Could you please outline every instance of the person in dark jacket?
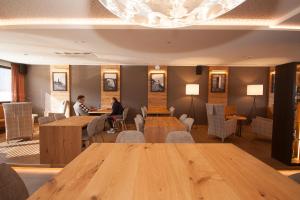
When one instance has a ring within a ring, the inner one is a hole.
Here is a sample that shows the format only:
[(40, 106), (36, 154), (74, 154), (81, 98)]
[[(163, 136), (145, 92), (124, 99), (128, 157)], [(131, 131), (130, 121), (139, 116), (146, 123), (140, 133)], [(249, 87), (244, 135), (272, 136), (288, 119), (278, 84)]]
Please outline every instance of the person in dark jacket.
[(113, 97), (112, 100), (112, 111), (110, 115), (109, 115), (107, 119), (109, 124), (111, 128), (108, 132), (110, 133), (114, 133), (113, 124), (114, 121), (119, 118), (122, 118), (123, 111), (124, 109), (122, 105), (117, 99), (118, 98)]

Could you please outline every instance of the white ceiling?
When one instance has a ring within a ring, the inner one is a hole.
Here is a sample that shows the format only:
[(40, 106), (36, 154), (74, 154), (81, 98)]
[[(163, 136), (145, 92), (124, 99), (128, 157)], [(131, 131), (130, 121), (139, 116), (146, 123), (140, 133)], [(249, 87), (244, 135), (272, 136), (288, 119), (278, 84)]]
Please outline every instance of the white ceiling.
[(29, 64), (81, 64), (85, 65), (106, 64), (156, 64), (179, 65), (205, 65), (256, 66), (270, 66), (292, 61), (300, 61), (300, 0), (249, 0), (234, 10), (222, 16), (218, 19), (204, 24), (182, 29), (173, 30), (151, 29), (123, 23), (103, 8), (97, 0), (26, 0), (25, 4), (23, 0), (0, 0), (0, 59)]

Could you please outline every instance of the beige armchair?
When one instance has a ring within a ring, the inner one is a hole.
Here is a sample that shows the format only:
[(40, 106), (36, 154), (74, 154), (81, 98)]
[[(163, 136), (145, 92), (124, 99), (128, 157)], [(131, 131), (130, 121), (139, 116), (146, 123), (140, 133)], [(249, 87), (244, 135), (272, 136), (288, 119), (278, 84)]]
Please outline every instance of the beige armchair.
[(262, 137), (268, 139), (272, 139), (272, 138), (273, 120), (271, 119), (260, 117), (256, 117), (256, 118), (252, 120), (251, 127), (253, 133), (257, 134), (258, 137)]
[(12, 139), (23, 138), (33, 138), (32, 114), (32, 103), (23, 102), (21, 103), (5, 103), (3, 104), (5, 120), (6, 132), (6, 141), (8, 141)]
[(237, 122), (235, 119), (225, 120), (225, 106), (221, 104), (206, 104), (208, 123), (208, 134), (216, 136), (222, 139), (222, 143), (228, 137), (236, 132), (236, 128)]

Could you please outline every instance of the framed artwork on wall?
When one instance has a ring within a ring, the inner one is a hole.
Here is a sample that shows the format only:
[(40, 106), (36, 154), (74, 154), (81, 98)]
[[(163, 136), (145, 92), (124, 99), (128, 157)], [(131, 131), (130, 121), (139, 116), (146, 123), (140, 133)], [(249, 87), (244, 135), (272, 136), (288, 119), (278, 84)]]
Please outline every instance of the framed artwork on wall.
[(226, 89), (226, 74), (211, 74), (211, 93), (225, 93)]
[(118, 74), (116, 73), (103, 73), (103, 91), (118, 91)]
[(151, 92), (164, 92), (165, 90), (165, 74), (163, 73), (151, 73), (150, 75), (150, 79), (151, 83), (150, 86)]
[(52, 85), (53, 91), (67, 91), (68, 84), (67, 77), (67, 72), (52, 72)]

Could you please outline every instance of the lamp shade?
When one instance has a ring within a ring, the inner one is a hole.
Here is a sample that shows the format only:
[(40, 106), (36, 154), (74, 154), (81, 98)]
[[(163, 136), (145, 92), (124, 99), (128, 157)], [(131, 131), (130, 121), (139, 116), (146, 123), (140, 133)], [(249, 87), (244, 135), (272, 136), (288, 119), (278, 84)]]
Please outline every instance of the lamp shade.
[(199, 95), (199, 84), (186, 84), (186, 95)]
[(247, 85), (247, 95), (252, 96), (256, 96), (263, 95), (263, 85)]

